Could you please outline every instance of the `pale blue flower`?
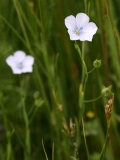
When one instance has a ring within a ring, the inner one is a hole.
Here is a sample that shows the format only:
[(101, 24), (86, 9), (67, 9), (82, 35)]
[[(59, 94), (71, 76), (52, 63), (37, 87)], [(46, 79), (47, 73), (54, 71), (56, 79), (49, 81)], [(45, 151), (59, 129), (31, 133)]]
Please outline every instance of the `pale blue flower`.
[(93, 36), (96, 32), (98, 28), (95, 23), (91, 22), (89, 22), (89, 17), (85, 14), (83, 13), (79, 13), (76, 15), (76, 19), (73, 15), (71, 15), (65, 18), (65, 24), (68, 30), (69, 36), (70, 34), (70, 39), (73, 40), (88, 41), (92, 41)]
[(7, 57), (6, 62), (11, 68), (14, 74), (19, 74), (28, 72), (32, 72), (33, 71), (33, 67), (32, 66), (34, 62), (34, 58), (32, 56), (28, 55), (25, 54), (25, 52), (18, 50), (20, 51), (17, 51), (13, 54), (15, 55), (9, 55), (11, 56)]

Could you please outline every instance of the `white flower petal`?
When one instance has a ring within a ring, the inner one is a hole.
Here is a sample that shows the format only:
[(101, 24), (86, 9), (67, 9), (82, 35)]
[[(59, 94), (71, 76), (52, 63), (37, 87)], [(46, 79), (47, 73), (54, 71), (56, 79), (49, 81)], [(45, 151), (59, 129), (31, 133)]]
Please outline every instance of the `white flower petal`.
[(68, 32), (70, 36), (71, 41), (72, 40), (78, 40), (78, 39), (82, 41), (89, 40), (87, 41), (92, 41), (93, 36), (96, 32), (98, 28), (97, 28), (96, 24), (95, 24), (91, 22), (89, 22), (89, 18), (86, 14), (82, 13), (78, 13), (76, 16), (76, 19), (75, 17), (71, 15), (65, 18), (65, 24), (68, 29)]
[(14, 57), (17, 63), (18, 63), (22, 62), (25, 58), (26, 56), (25, 52), (18, 50), (20, 51), (16, 51), (14, 54)]
[(8, 56), (10, 57), (6, 58), (6, 63), (11, 67), (12, 67), (16, 66), (16, 62), (14, 58), (14, 56)]
[(78, 13), (76, 16), (76, 22), (78, 29), (81, 27), (82, 27), (87, 23), (89, 22), (89, 18), (86, 14), (82, 13)]
[(73, 31), (69, 30), (68, 30), (68, 32), (70, 36), (70, 40), (79, 40), (80, 39), (78, 35), (76, 35)]
[(87, 23), (84, 27), (80, 36), (80, 40), (83, 41), (87, 40), (88, 41), (92, 41), (93, 36), (96, 32), (98, 28), (97, 27), (94, 23), (90, 22), (91, 23)]
[(22, 70), (16, 67), (11, 67), (12, 70), (14, 74), (21, 74), (22, 72)]
[(6, 60), (6, 62), (11, 68), (14, 74), (19, 74), (27, 72), (32, 72), (33, 69), (32, 66), (34, 62), (34, 57), (30, 56), (31, 55), (26, 56), (25, 52), (21, 51), (16, 51), (13, 56), (9, 56)]
[(65, 18), (65, 23), (66, 27), (70, 30), (74, 30), (76, 27), (76, 21), (74, 16), (72, 15), (69, 16)]
[(23, 68), (22, 69), (22, 73), (30, 72), (34, 71), (33, 70), (32, 66), (27, 66)]
[(95, 34), (98, 28), (95, 23), (91, 22), (90, 22), (86, 24), (83, 29), (83, 32), (87, 34)]
[(34, 58), (33, 57), (28, 55), (29, 56), (26, 56), (23, 62), (23, 65), (26, 66), (32, 66), (34, 62)]
[(90, 35), (86, 34), (88, 35), (84, 34), (82, 35), (80, 35), (79, 39), (82, 41), (87, 41), (85, 40), (89, 41), (92, 41), (93, 35)]

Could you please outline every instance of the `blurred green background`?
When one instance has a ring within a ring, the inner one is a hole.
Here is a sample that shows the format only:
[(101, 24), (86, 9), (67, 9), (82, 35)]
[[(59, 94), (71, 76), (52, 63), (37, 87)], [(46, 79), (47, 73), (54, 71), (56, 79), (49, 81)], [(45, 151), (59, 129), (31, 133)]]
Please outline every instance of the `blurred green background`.
[[(85, 12), (85, 1), (81, 0), (50, 0), (32, 0), (34, 1), (24, 0), (19, 1), (17, 0), (1, 0), (0, 3), (0, 89), (1, 105), (4, 105), (9, 130), (11, 134), (10, 138), (11, 146), (10, 157), (7, 157), (9, 148), (7, 139), (2, 110), (0, 110), (0, 159), (4, 160), (8, 159), (13, 160), (19, 160), (24, 159), (25, 145), (24, 146), (25, 136), (25, 126), (22, 111), (22, 105), (20, 95), (21, 92), (19, 75), (14, 75), (10, 67), (6, 64), (5, 59), (17, 50), (23, 50), (28, 54), (34, 56), (35, 60), (33, 73), (21, 75), (24, 81), (26, 97), (26, 108), (30, 124), (29, 124), (31, 140), (31, 151), (30, 160), (41, 160), (46, 159), (42, 144), (42, 140), (43, 140), (46, 152), (49, 160), (53, 160), (52, 155), (53, 150), (52, 147), (54, 142), (54, 155), (56, 160), (66, 160), (71, 159), (70, 156), (75, 156), (75, 152), (73, 143), (67, 135), (63, 133), (63, 117), (69, 126), (70, 117), (74, 123), (78, 116), (79, 112), (78, 97), (79, 89), (79, 85), (81, 81), (81, 63), (79, 55), (74, 46), (74, 41), (70, 41), (64, 22), (64, 20), (67, 16), (72, 15), (76, 16), (77, 13)], [(93, 61), (96, 59), (102, 59), (102, 64), (100, 68), (93, 71), (89, 76), (86, 88), (85, 99), (87, 100), (96, 98), (100, 95), (103, 85), (107, 87), (112, 84), (112, 91), (115, 93), (114, 102), (109, 140), (106, 153), (106, 160), (119, 160), (120, 136), (120, 88), (119, 43), (120, 21), (120, 0), (110, 0), (110, 14), (107, 9), (107, 0), (87, 0), (87, 5), (89, 12), (90, 21), (95, 23), (98, 27), (98, 31), (94, 36), (92, 42), (85, 42), (85, 61), (89, 72), (93, 67)], [(106, 131), (106, 122), (104, 108), (107, 102), (107, 98), (102, 98), (97, 101), (90, 103), (86, 103), (85, 108), (84, 119), (87, 144), (90, 152), (91, 160), (95, 160), (99, 159), (99, 155), (104, 144)], [(84, 142), (83, 133), (80, 134), (79, 160), (87, 160), (87, 156)], [(114, 26), (111, 25), (110, 15), (112, 15)], [(81, 41), (77, 42), (81, 47)], [(92, 113), (92, 117), (87, 113)], [(116, 38), (117, 40), (117, 48), (116, 45)]]

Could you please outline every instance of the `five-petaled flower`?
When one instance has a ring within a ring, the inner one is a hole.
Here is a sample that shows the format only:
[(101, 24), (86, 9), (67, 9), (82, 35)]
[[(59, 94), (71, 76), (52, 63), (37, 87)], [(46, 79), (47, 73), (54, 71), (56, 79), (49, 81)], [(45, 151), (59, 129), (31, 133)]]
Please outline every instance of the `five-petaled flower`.
[(72, 40), (79, 40), (83, 41), (87, 40), (88, 41), (92, 41), (93, 36), (96, 32), (98, 28), (95, 23), (91, 22), (89, 22), (89, 18), (86, 14), (82, 13), (78, 13), (76, 16), (76, 18), (72, 15), (69, 16), (65, 18), (65, 24), (68, 29), (68, 32), (70, 36), (71, 41)]
[(32, 56), (24, 54), (26, 53), (24, 52), (19, 50), (15, 52), (14, 55), (9, 55), (11, 56), (7, 57), (6, 62), (11, 68), (14, 74), (19, 74), (28, 72), (32, 72), (33, 69), (32, 66), (34, 62), (34, 58)]

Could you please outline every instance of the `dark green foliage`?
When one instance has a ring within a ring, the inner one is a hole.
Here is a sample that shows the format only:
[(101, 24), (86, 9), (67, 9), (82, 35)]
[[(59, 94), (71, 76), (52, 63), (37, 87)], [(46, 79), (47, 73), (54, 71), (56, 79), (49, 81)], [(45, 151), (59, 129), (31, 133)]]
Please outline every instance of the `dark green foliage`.
[[(75, 153), (74, 142), (67, 136), (63, 132), (63, 117), (69, 125), (70, 119), (77, 125), (77, 120), (79, 116), (79, 104), (78, 102), (79, 86), (81, 82), (81, 74), (82, 70), (81, 61), (78, 53), (74, 46), (75, 41), (70, 41), (64, 22), (65, 17), (72, 15), (76, 16), (76, 13), (85, 12), (85, 5), (83, 0), (50, 0), (35, 0), (31, 1), (27, 0), (5, 0), (0, 2), (0, 93), (1, 97), (0, 110), (0, 159), (7, 159), (7, 150), (8, 140), (6, 135), (2, 109), (2, 103), (4, 106), (8, 127), (11, 134), (10, 138), (12, 151), (11, 152), (10, 160), (20, 160), (24, 159), (25, 145), (25, 124), (23, 115), (21, 99), (20, 76), (18, 75), (13, 75), (12, 71), (6, 63), (5, 60), (8, 56), (13, 54), (17, 50), (22, 50), (26, 52), (26, 54), (31, 55), (35, 58), (34, 68), (33, 73), (29, 74), (29, 73), (22, 75), (22, 79), (24, 82), (24, 91), (26, 95), (25, 103), (29, 121), (31, 151), (30, 160), (42, 160), (46, 159), (42, 144), (42, 140), (43, 140), (48, 159), (51, 160), (53, 150), (52, 146), (54, 142), (54, 159), (59, 160), (69, 160), (70, 156), (75, 157)], [(91, 100), (101, 95), (101, 91), (103, 86), (107, 87), (112, 85), (112, 90), (115, 94), (114, 99), (114, 106), (112, 116), (110, 135), (108, 145), (106, 152), (106, 160), (119, 160), (119, 156), (120, 140), (119, 136), (120, 128), (120, 68), (118, 58), (118, 48), (116, 48), (115, 39), (115, 31), (119, 39), (120, 25), (120, 13), (119, 8), (120, 4), (119, 0), (110, 0), (110, 7), (112, 16), (114, 23), (114, 28), (112, 28), (105, 0), (98, 1), (88, 0), (89, 12), (90, 21), (95, 23), (98, 27), (98, 30), (94, 37), (92, 42), (85, 42), (85, 61), (89, 72), (93, 67), (93, 61), (97, 59), (101, 59), (101, 66), (99, 69), (95, 69), (89, 76), (86, 87), (85, 100)], [(97, 101), (85, 103), (84, 121), (86, 129), (86, 139), (91, 159), (94, 160), (98, 159), (104, 143), (107, 125), (106, 122), (104, 108), (107, 102), (107, 98), (102, 98)], [(87, 155), (83, 135), (82, 127), (80, 127), (80, 142), (78, 151), (79, 153), (79, 159), (87, 160)], [(91, 110), (95, 116), (91, 118), (85, 115)], [(33, 97), (37, 90), (40, 96), (37, 97)], [(79, 40), (78, 43), (81, 47), (81, 43)]]

